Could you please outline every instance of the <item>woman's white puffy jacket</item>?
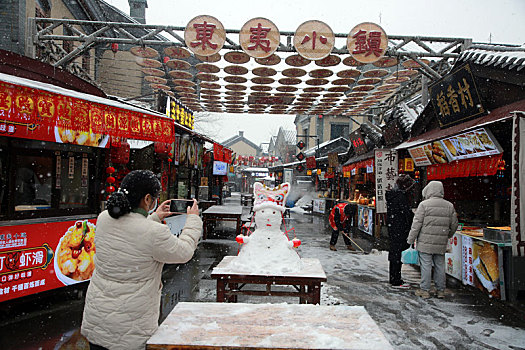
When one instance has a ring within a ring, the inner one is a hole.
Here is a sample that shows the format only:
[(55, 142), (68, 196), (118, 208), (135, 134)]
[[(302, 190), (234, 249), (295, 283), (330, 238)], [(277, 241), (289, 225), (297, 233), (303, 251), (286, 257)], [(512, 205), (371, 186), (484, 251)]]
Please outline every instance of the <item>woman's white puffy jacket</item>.
[(192, 258), (202, 231), (202, 221), (198, 215), (188, 215), (185, 227), (179, 237), (174, 236), (166, 225), (162, 224), (155, 213), (147, 218), (139, 213), (129, 213), (115, 220), (105, 211), (98, 216), (95, 238), (96, 253), (95, 258), (95, 271), (91, 279), (86, 298), (81, 332), (92, 343), (111, 349), (144, 349), (146, 341), (156, 330), (158, 326), (161, 291), (162, 287), (161, 276), (164, 263), (185, 263)]

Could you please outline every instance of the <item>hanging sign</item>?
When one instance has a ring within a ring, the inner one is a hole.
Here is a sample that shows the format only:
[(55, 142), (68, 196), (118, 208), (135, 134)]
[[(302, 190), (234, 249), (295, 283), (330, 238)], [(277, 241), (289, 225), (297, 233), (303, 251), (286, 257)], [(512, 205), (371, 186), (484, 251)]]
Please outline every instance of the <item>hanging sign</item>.
[(188, 48), (195, 54), (202, 56), (210, 56), (220, 51), (225, 43), (226, 33), (222, 24), (219, 20), (214, 17), (205, 15), (201, 15), (194, 18), (188, 23), (185, 29), (184, 36), (185, 42)]
[(320, 21), (314, 20), (303, 22), (296, 30), (293, 40), (294, 46), (297, 52), (304, 58), (311, 60), (319, 60), (324, 58), (330, 54), (335, 44), (335, 36), (331, 28), (326, 24)]
[(496, 139), (488, 129), (482, 128), (443, 139), (441, 142), (448, 158), (452, 161), (455, 160), (479, 157), (490, 155), (500, 154), (503, 151)]
[(317, 167), (316, 162), (315, 156), (310, 156), (306, 158), (306, 165), (307, 169), (315, 169)]
[(375, 149), (375, 156), (376, 178), (376, 207), (377, 213), (386, 213), (386, 191), (391, 190), (393, 187), (398, 175), (398, 156), (397, 151), (390, 149)]
[(241, 29), (239, 35), (239, 41), (242, 48), (249, 56), (257, 58), (266, 58), (273, 54), (277, 49), (280, 43), (280, 32), (274, 23), (267, 19), (263, 18), (254, 18), (245, 23)]
[(338, 156), (337, 152), (332, 152), (328, 154), (328, 163), (329, 167), (337, 167), (339, 164)]
[(365, 142), (360, 129), (358, 129), (354, 131), (349, 135), (350, 141), (353, 146), (355, 150), (357, 155), (360, 155), (368, 152), (368, 149)]
[(466, 64), (445, 76), (434, 84), (429, 87), (430, 99), (439, 123), (442, 128), (447, 127), (472, 119), (485, 115), (486, 111), (483, 107), (471, 69), (469, 64)]
[(166, 115), (171, 118), (177, 123), (193, 130), (194, 128), (194, 116), (192, 111), (183, 106), (174, 99), (167, 96), (166, 111)]
[(381, 59), (384, 55), (388, 46), (388, 38), (384, 30), (377, 24), (369, 22), (365, 22), (357, 25), (350, 32), (347, 38), (347, 47), (349, 52), (356, 61), (363, 63), (373, 63)]

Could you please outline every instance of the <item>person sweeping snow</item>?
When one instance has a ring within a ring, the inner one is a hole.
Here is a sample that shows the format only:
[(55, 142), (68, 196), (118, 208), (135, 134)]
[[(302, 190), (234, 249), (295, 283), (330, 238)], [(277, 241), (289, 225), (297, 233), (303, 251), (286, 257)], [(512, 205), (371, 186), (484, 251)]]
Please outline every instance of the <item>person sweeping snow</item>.
[[(356, 212), (356, 209), (351, 205), (347, 203), (339, 203), (333, 207), (329, 216), (329, 222), (333, 230), (330, 241), (330, 250), (335, 251), (337, 250), (335, 246), (337, 242), (339, 236), (340, 230), (347, 234), (349, 233), (349, 230)], [(355, 251), (350, 240), (347, 235), (343, 234), (343, 238), (348, 250)]]

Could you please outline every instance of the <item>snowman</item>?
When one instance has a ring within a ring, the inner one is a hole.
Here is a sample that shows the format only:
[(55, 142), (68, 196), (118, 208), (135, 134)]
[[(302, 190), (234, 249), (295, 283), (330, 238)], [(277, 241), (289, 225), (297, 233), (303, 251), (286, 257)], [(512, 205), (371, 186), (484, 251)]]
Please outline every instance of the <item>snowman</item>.
[(238, 235), (236, 240), (241, 246), (238, 256), (231, 262), (229, 267), (236, 270), (246, 272), (268, 274), (280, 274), (298, 271), (302, 269), (302, 262), (295, 249), (301, 244), (299, 239), (290, 240), (280, 227), (283, 221), (283, 214), (285, 210), (284, 204), (290, 188), (288, 183), (282, 184), (275, 188), (270, 188), (257, 181), (254, 185), (254, 210), (255, 230), (249, 235)]

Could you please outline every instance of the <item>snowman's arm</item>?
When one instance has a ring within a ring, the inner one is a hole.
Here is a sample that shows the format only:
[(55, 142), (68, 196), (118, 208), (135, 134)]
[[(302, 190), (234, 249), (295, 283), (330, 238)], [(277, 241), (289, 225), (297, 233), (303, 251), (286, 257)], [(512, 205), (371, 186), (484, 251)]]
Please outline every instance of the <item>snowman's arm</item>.
[(249, 240), (249, 236), (245, 236), (241, 234), (236, 236), (236, 241), (240, 244), (246, 244)]

